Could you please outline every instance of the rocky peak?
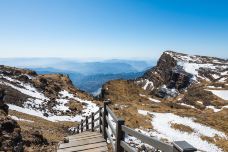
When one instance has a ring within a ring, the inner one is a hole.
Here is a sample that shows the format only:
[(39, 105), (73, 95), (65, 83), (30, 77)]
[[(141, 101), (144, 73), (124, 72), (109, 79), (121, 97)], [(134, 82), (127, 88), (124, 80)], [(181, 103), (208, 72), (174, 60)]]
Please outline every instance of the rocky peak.
[(228, 81), (228, 61), (224, 59), (219, 59), (219, 58), (203, 56), (195, 55), (189, 55), (181, 53), (170, 51), (165, 51), (161, 56), (158, 61), (156, 66), (150, 69), (140, 78), (136, 80), (136, 83), (152, 94), (155, 94), (160, 97), (167, 97), (175, 95), (189, 87), (191, 84), (203, 82), (203, 81), (212, 82), (224, 83)]

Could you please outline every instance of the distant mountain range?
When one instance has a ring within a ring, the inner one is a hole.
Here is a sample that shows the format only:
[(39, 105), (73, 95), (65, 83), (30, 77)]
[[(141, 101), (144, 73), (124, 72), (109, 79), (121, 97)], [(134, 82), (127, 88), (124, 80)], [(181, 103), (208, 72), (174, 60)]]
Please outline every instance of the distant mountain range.
[(118, 79), (135, 79), (143, 75), (146, 70), (155, 64), (155, 62), (148, 61), (132, 60), (122, 60), (118, 59), (98, 61), (81, 61), (72, 59), (50, 58), (13, 58), (9, 59), (0, 59), (0, 64), (5, 65), (19, 67), (34, 70), (39, 74), (61, 73), (64, 74), (69, 75), (75, 86), (84, 91), (88, 92), (92, 94), (96, 94), (102, 86), (102, 85), (108, 81)]

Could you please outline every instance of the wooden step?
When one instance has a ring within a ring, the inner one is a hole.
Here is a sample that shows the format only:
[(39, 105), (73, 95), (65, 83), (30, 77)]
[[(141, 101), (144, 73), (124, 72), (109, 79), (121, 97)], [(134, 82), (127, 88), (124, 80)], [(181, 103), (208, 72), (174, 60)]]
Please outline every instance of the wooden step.
[(95, 143), (104, 142), (106, 141), (102, 138), (94, 138), (96, 139), (92, 138), (94, 139), (89, 139), (77, 141), (73, 142), (75, 141), (71, 141), (68, 143), (64, 143), (59, 146), (59, 149), (70, 147), (76, 147), (82, 145), (86, 145)]
[(69, 139), (75, 139), (76, 138), (87, 137), (91, 136), (102, 135), (97, 133), (91, 133), (93, 134), (88, 134), (82, 135), (80, 134), (76, 135), (68, 136)]
[(62, 149), (57, 150), (57, 152), (77, 152), (82, 151), (87, 152), (91, 151), (93, 152), (94, 149), (98, 149), (99, 151), (100, 152), (107, 152), (108, 150), (107, 151), (107, 146), (106, 142), (99, 142), (101, 143), (96, 143), (85, 145), (74, 147), (70, 147)]
[(103, 134), (101, 134), (97, 132), (88, 132), (88, 131), (78, 134), (65, 137), (69, 139), (69, 143), (62, 143), (60, 144), (58, 149), (57, 152), (108, 152), (107, 144), (102, 135)]
[(95, 135), (93, 136), (89, 136), (85, 137), (73, 138), (69, 140), (72, 141), (76, 141), (88, 139), (99, 138), (101, 137), (102, 138), (104, 137), (101, 135)]

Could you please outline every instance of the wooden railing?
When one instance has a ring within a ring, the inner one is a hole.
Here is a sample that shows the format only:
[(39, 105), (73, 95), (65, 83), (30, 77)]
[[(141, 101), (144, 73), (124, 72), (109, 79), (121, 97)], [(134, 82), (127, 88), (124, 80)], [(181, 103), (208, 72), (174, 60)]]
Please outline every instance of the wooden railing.
[[(194, 152), (198, 150), (185, 141), (176, 141), (171, 144), (168, 144), (158, 140), (157, 139), (140, 133), (129, 127), (125, 126), (125, 121), (121, 118), (117, 118), (110, 108), (109, 108), (108, 104), (110, 104), (110, 101), (104, 101), (103, 109), (101, 106), (97, 112), (93, 113), (84, 120), (81, 121), (80, 125), (78, 125), (76, 129), (76, 133), (79, 133), (85, 131), (92, 131), (99, 130), (99, 132), (103, 134), (103, 136), (106, 141), (109, 140), (111, 145), (112, 145), (112, 150), (115, 152), (125, 152), (123, 151), (132, 152), (136, 152), (138, 151), (134, 148), (128, 145), (125, 141), (125, 134), (131, 135), (132, 136), (151, 146), (157, 150), (159, 150), (163, 152)], [(95, 123), (97, 124), (95, 127)], [(111, 124), (114, 123), (115, 125)], [(90, 122), (88, 121), (91, 120)]]

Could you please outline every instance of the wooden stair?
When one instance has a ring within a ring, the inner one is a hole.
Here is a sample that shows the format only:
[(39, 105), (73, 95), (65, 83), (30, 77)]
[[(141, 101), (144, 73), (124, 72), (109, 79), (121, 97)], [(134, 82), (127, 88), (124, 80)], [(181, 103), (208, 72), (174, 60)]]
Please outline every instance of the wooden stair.
[(100, 133), (96, 132), (91, 132), (85, 131), (87, 132), (82, 132), (82, 133), (66, 137), (70, 140), (69, 141), (68, 143), (60, 143), (59, 147), (58, 148), (57, 152), (108, 152), (107, 144), (103, 137)]

